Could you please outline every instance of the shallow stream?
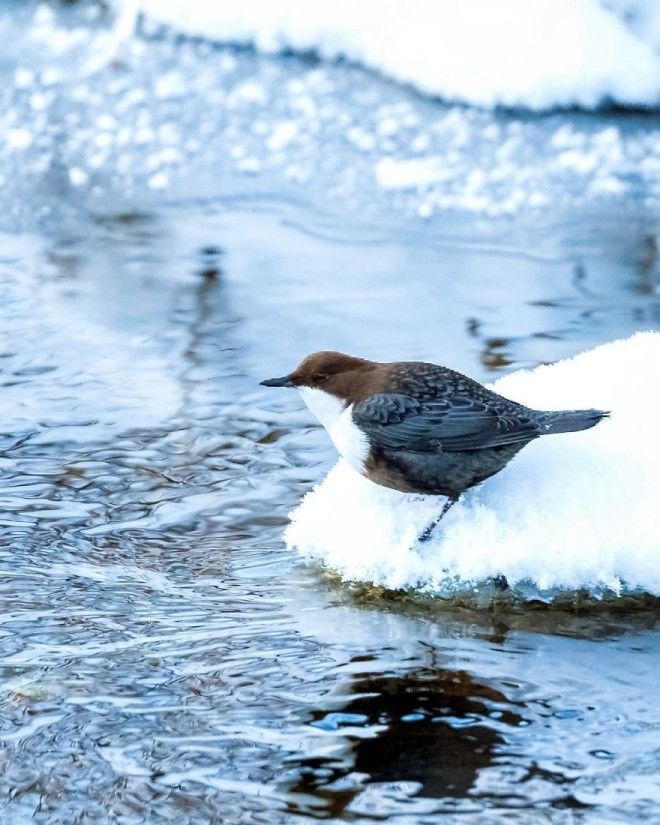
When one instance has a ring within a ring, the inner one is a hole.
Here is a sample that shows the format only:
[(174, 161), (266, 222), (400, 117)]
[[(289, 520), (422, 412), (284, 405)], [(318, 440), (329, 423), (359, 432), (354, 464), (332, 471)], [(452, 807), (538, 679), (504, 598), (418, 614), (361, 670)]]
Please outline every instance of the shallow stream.
[[(642, 179), (625, 202), (561, 204), (550, 216), (477, 220), (462, 212), (419, 218), (418, 205), (392, 199), (389, 189), (363, 213), (358, 183), (341, 209), (348, 181), (325, 200), (321, 184), (291, 192), (274, 167), (255, 182), (237, 184), (224, 168), (186, 188), (183, 160), (177, 186), (159, 195), (160, 180), (142, 181), (138, 153), (125, 163), (136, 175), (87, 185), (78, 170), (61, 189), (61, 164), (37, 183), (36, 165), (47, 150), (71, 167), (71, 147), (51, 116), (17, 166), (3, 155), (6, 207), (0, 246), (1, 409), (0, 458), (0, 815), (3, 823), (261, 823), (325, 821), (420, 823), (451, 822), (610, 823), (658, 821), (658, 605), (649, 599), (562, 606), (493, 604), (487, 609), (342, 583), (331, 571), (304, 564), (282, 544), (287, 514), (335, 461), (329, 441), (295, 397), (258, 387), (259, 379), (286, 371), (309, 349), (336, 348), (373, 357), (434, 359), (487, 381), (506, 371), (564, 357), (596, 344), (660, 325), (654, 196)], [(653, 128), (650, 119), (598, 114), (585, 119), (585, 135), (613, 127), (635, 132), (626, 147), (646, 145)], [(303, 62), (227, 53), (262, 78), (319, 71)], [(353, 71), (377, 96), (410, 97), (412, 107), (440, 107), (350, 67), (337, 67), (339, 87)], [(180, 58), (185, 73), (197, 58), (191, 45), (155, 42), (147, 69)], [(580, 129), (578, 115), (555, 115), (532, 126), (553, 135), (565, 121)], [(102, 87), (96, 105), (111, 109), (125, 92)], [(58, 113), (83, 111), (68, 91), (59, 93)], [(17, 74), (15, 127), (20, 133), (24, 76)], [(2, 24), (22, 32), (19, 15), (6, 14)], [(338, 108), (348, 105), (340, 93), (326, 90)]]

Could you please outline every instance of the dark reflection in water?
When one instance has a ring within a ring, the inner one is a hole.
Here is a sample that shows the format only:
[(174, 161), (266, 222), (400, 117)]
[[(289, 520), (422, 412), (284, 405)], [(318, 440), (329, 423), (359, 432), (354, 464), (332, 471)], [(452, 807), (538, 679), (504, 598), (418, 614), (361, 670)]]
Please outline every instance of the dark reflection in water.
[[(357, 746), (355, 768), (369, 773), (375, 781), (411, 780), (422, 783), (422, 794), (435, 797), (465, 795), (474, 785), (478, 771), (492, 762), (496, 745), (504, 740), (496, 732), (480, 723), (480, 719), (488, 714), (484, 699), (494, 702), (506, 702), (506, 697), (496, 690), (476, 684), (469, 674), (460, 671), (444, 672), (440, 670), (417, 674), (412, 678), (383, 677), (376, 680), (357, 681), (355, 692), (376, 693), (377, 699), (357, 698), (347, 706), (347, 712), (366, 714), (372, 721), (387, 725), (387, 732), (372, 740), (364, 740)], [(497, 711), (503, 723), (512, 724), (519, 722), (522, 717), (509, 711)]]
[(177, 307), (177, 320), (181, 316), (188, 333), (188, 339), (182, 352), (182, 370), (180, 374), (181, 392), (181, 406), (180, 415), (184, 421), (191, 422), (200, 417), (195, 408), (197, 388), (204, 384), (216, 386), (226, 368), (227, 352), (231, 350), (227, 345), (227, 331), (236, 320), (231, 313), (227, 291), (222, 281), (222, 270), (220, 264), (222, 249), (208, 245), (199, 251), (198, 284), (194, 287), (191, 303), (187, 294), (184, 298), (184, 309)]
[[(345, 726), (371, 727), (375, 735), (355, 738), (346, 736), (351, 745), (350, 768), (332, 768), (332, 760), (310, 760), (301, 764), (301, 780), (292, 788), (296, 792), (312, 792), (329, 801), (328, 815), (337, 816), (361, 793), (366, 783), (414, 783), (419, 796), (442, 800), (446, 797), (466, 797), (471, 793), (480, 771), (493, 763), (498, 747), (505, 743), (505, 738), (493, 724), (496, 719), (498, 728), (523, 724), (522, 703), (511, 703), (501, 691), (478, 682), (465, 671), (436, 668), (419, 670), (402, 676), (385, 675), (357, 677), (351, 684), (349, 692), (356, 695), (331, 713), (320, 711), (313, 714), (313, 726), (331, 730)], [(361, 781), (350, 783), (350, 777), (358, 774)]]
[(157, 214), (125, 212), (48, 230), (38, 237), (2, 236), (0, 322), (8, 340), (1, 348), (0, 525), (0, 788), (3, 822), (287, 823), (318, 817), (339, 821), (423, 821), (424, 816), (497, 817), (514, 809), (529, 821), (563, 822), (581, 805), (587, 822), (654, 820), (658, 809), (648, 776), (659, 765), (655, 754), (656, 604), (641, 599), (619, 612), (574, 600), (561, 611), (493, 604), (488, 612), (376, 588), (348, 586), (284, 551), (280, 535), (288, 513), (335, 459), (329, 443), (294, 397), (262, 392), (257, 381), (288, 366), (313, 347), (334, 347), (377, 357), (419, 357), (444, 361), (483, 379), (496, 371), (559, 358), (582, 348), (648, 326), (659, 310), (657, 293), (637, 288), (640, 255), (609, 254), (610, 235), (582, 252), (587, 282), (574, 283), (574, 253), (539, 258), (528, 245), (507, 249), (340, 227), (283, 202), (188, 204)]

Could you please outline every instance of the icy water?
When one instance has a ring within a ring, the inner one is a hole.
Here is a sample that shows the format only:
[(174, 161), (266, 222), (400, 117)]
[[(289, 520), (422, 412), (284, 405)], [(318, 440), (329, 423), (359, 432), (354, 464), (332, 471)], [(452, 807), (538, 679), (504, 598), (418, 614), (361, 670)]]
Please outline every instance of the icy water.
[[(660, 324), (657, 258), (657, 184), (648, 161), (654, 133), (651, 117), (558, 115), (536, 120), (443, 107), (349, 67), (321, 68), (307, 61), (266, 59), (173, 40), (137, 40), (126, 66), (62, 79), (72, 49), (89, 50), (89, 32), (56, 28), (43, 10), (34, 26), (14, 10), (0, 19), (8, 43), (2, 68), (6, 140), (0, 152), (3, 206), (0, 240), (0, 412), (0, 816), (2, 823), (241, 823), (354, 822), (587, 823), (656, 822), (660, 816), (657, 603), (645, 597), (597, 604), (575, 593), (564, 605), (454, 602), (343, 584), (331, 571), (305, 564), (282, 546), (287, 514), (335, 461), (329, 441), (294, 396), (261, 388), (258, 380), (287, 370), (310, 349), (337, 348), (374, 357), (441, 360), (484, 381)], [(438, 118), (435, 150), (455, 152), (451, 177), (408, 189), (400, 180), (412, 170), (381, 163)], [(310, 119), (312, 103), (329, 131), (288, 147), (281, 122), (288, 107)], [(475, 161), (500, 174), (464, 193)], [(507, 164), (492, 145), (525, 148), (525, 164)], [(549, 192), (554, 208), (537, 216), (526, 214), (540, 191)], [(585, 202), (580, 156), (598, 165)], [(30, 76), (21, 61), (26, 53), (47, 67)], [(502, 199), (503, 180), (515, 172), (515, 198)], [(177, 74), (194, 90), (182, 101), (176, 96)], [(612, 204), (595, 198), (607, 189), (628, 194)], [(470, 145), (490, 125), (491, 138)]]
[[(293, 396), (258, 387), (259, 378), (285, 370), (311, 347), (332, 345), (358, 352), (436, 357), (486, 379), (504, 368), (551, 359), (658, 321), (658, 294), (639, 288), (640, 264), (616, 259), (597, 247), (581, 258), (582, 278), (571, 255), (539, 260), (531, 250), (424, 242), (410, 233), (383, 237), (332, 224), (289, 202), (247, 200), (174, 206), (155, 214), (92, 215), (73, 229), (3, 236), (2, 462), (1, 641), (3, 822), (272, 822), (314, 818), (356, 822), (393, 817), (399, 822), (465, 821), (616, 822), (657, 819), (657, 636), (653, 603), (596, 606), (581, 612), (497, 606), (488, 611), (344, 585), (319, 568), (303, 566), (281, 543), (286, 514), (334, 460), (328, 441)], [(497, 289), (497, 273), (506, 273), (507, 290)]]

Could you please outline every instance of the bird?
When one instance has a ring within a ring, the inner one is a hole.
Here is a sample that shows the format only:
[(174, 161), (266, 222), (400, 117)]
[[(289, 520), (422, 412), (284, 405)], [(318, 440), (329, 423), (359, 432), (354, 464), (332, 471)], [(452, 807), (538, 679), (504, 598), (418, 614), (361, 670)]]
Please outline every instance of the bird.
[(310, 354), (288, 375), (259, 382), (265, 387), (297, 388), (306, 405), (327, 431), (340, 455), (360, 474), (376, 484), (405, 493), (443, 496), (445, 500), (438, 515), (417, 538), (427, 542), (438, 524), (463, 493), (501, 471), (516, 454), (532, 441), (542, 436), (590, 429), (610, 414), (598, 409), (540, 411), (505, 398), (458, 371), (431, 363), (412, 361), (378, 362), (333, 351), (321, 351)]

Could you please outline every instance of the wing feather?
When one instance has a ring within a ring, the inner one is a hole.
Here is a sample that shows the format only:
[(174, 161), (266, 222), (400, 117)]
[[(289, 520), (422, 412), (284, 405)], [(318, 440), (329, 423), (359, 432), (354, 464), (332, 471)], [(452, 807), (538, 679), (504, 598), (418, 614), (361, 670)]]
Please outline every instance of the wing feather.
[(365, 433), (374, 446), (394, 450), (403, 449), (422, 452), (474, 450), (511, 444), (531, 439), (540, 434), (533, 411), (480, 387), (482, 391), (477, 399), (468, 393), (446, 394), (439, 397), (419, 399), (400, 393), (382, 393), (374, 395), (354, 405), (352, 415), (355, 422)]

